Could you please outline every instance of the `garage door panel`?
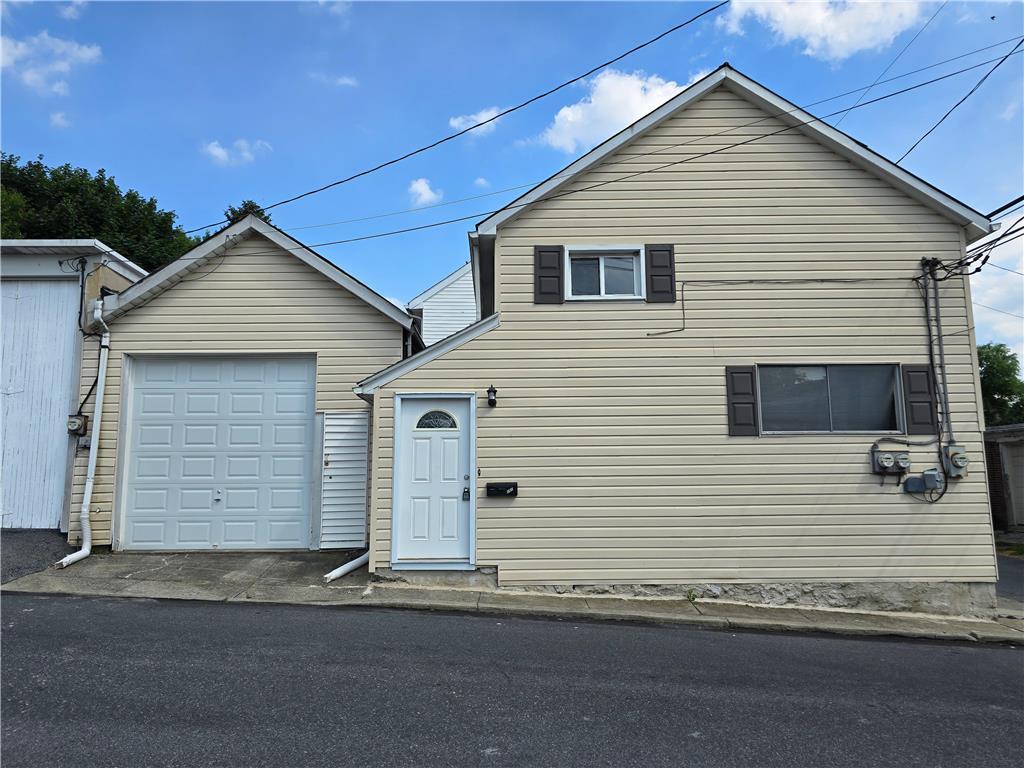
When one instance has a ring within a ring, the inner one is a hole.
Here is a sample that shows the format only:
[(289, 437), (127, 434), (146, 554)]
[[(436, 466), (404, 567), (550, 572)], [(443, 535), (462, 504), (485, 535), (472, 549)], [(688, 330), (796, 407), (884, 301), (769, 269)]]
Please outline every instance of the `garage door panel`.
[(174, 359), (139, 359), (135, 367), (128, 486), (124, 547), (132, 549), (301, 548), (308, 545), (312, 476), (313, 399), (314, 365), (310, 358), (262, 359), (223, 358), (215, 360), (182, 357)]

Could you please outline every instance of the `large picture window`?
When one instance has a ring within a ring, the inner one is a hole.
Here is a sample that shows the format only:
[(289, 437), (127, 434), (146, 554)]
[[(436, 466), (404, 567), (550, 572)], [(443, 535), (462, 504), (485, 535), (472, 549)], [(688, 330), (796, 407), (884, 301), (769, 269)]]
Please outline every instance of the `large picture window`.
[(813, 432), (901, 432), (898, 403), (899, 366), (883, 364), (845, 364), (841, 365), (760, 365), (757, 370), (762, 433)]
[(576, 249), (566, 248), (566, 256), (568, 277), (566, 299), (588, 299), (643, 298), (643, 277), (642, 248), (622, 248), (604, 249), (582, 248)]

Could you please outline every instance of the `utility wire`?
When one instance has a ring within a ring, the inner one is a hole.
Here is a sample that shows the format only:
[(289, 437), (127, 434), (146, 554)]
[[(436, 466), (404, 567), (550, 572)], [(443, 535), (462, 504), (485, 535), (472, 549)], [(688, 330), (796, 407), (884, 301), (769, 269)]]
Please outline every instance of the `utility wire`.
[[(468, 215), (431, 223), (363, 236), (294, 247), (283, 249), (291, 251), (330, 246), (408, 233), (481, 218), (512, 208), (517, 208), (578, 193), (692, 161), (767, 138), (817, 122), (821, 122), (855, 108), (863, 108), (874, 104), (981, 67), (998, 59), (994, 58), (945, 74), (863, 102), (855, 107), (844, 108), (831, 113), (744, 140), (662, 165), (631, 173), (620, 178), (606, 180), (584, 188), (565, 191), (527, 203), (514, 203), (495, 210), (479, 212)], [(756, 120), (710, 134), (698, 136), (674, 145), (668, 145), (652, 151), (633, 155), (625, 162), (634, 162), (639, 158), (664, 152), (696, 142), (723, 135), (759, 123), (806, 109), (841, 97), (849, 94), (842, 94), (773, 114), (769, 114)], [(890, 82), (973, 54), (1009, 42), (1004, 41), (947, 59), (880, 82)], [(1009, 39), (1024, 41), (1024, 35)], [(268, 255), (277, 251), (266, 251), (258, 255)], [(855, 89), (847, 93), (853, 93), (863, 89)]]
[(1009, 213), (1009, 208), (1020, 207), (1017, 205), (1024, 202), (1024, 195), (1021, 195), (989, 213), (985, 216), (990, 219), (1004, 212)]
[[(498, 212), (561, 198), (568, 195), (588, 191), (649, 173), (656, 172), (697, 160), (817, 122), (822, 122), (828, 118), (849, 110), (838, 110), (835, 112), (817, 117), (739, 142), (714, 149), (662, 165), (628, 174), (619, 178), (605, 180), (583, 188), (568, 190), (525, 203), (511, 204), (495, 211), (489, 211), (401, 229), (320, 243), (310, 247), (321, 247), (351, 243), (418, 231), (470, 220), (488, 217)], [(989, 62), (984, 62), (931, 79), (861, 103), (855, 108), (862, 108), (949, 78), (977, 68)], [(698, 140), (710, 138), (718, 134), (703, 136), (674, 146), (682, 146)], [(674, 147), (664, 147), (657, 152)], [(728, 130), (734, 130), (741, 126), (737, 126)], [(770, 119), (769, 115), (762, 119)]]
[[(937, 16), (948, 4), (948, 0), (945, 0), (942, 4), (909, 41), (889, 63), (876, 78), (872, 85), (864, 90), (851, 109), (857, 106), (868, 93), (879, 81), (896, 63), (918, 38), (928, 27)], [(840, 116), (833, 126), (838, 127), (849, 113), (847, 112)]]
[[(551, 95), (623, 59), (636, 52), (653, 44), (728, 4), (731, 0), (723, 0), (648, 40), (611, 59), (604, 62), (575, 77), (530, 98), (514, 106), (501, 111), (491, 117), (392, 159), (316, 188), (278, 201), (262, 207), (266, 211), (308, 197), (368, 175), (444, 144)], [(214, 223), (186, 231), (187, 234), (225, 224), (225, 219)]]
[[(872, 85), (859, 87), (778, 113), (761, 118), (702, 138), (707, 138), (727, 133), (783, 115), (805, 110), (858, 93), (863, 93), (877, 85), (890, 83), (999, 46), (1022, 39), (1024, 36), (1018, 36), (940, 61), (882, 80), (877, 79)], [(426, 206), (412, 207), (384, 213), (375, 214), (323, 223), (287, 227), (288, 231), (295, 231), (356, 223), (445, 207), (512, 191), (534, 187), (545, 181), (568, 177), (573, 174), (557, 174), (548, 178), (512, 186), (486, 193), (464, 197)], [(860, 106), (861, 99), (856, 104), (842, 111), (843, 115)], [(642, 157), (664, 151), (656, 150), (631, 157)], [(997, 61), (998, 57), (979, 63), (978, 66)], [(681, 145), (673, 145), (670, 149)]]
[(1003, 57), (957, 102), (902, 155), (896, 162), (897, 166), (935, 130), (963, 103), (974, 93), (978, 90), (985, 81), (1013, 54), (1024, 44), (1024, 40), (1021, 40)]
[(991, 311), (1017, 318), (1024, 319), (1024, 315), (1014, 313), (992, 307), (976, 302), (971, 302), (975, 305)]

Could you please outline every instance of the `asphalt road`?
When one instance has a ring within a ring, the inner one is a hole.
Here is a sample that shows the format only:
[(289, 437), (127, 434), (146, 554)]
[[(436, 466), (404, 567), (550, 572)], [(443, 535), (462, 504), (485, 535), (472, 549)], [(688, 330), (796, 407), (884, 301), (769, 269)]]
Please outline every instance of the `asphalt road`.
[(412, 612), (7, 595), (2, 599), (2, 762), (4, 767), (57, 766), (571, 766), (1017, 766), (1024, 747), (1024, 652), (1015, 648), (504, 618)]
[(28, 574), (43, 570), (77, 548), (67, 544), (66, 535), (56, 530), (24, 529), (3, 529), (0, 533), (0, 582), (4, 583)]

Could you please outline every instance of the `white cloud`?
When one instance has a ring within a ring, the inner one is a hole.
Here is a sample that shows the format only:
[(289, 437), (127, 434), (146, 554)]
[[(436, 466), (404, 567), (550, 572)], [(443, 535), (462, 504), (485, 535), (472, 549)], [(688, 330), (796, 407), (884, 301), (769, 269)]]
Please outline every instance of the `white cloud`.
[[(1007, 344), (1024, 364), (1024, 320), (1003, 313), (1024, 315), (1024, 277), (993, 266), (995, 264), (1024, 273), (1024, 238), (998, 246), (994, 249), (987, 265), (977, 274), (971, 277), (972, 299), (978, 303), (974, 306), (975, 332), (978, 343), (994, 342)], [(1004, 219), (1002, 232), (1006, 232), (1022, 214), (1018, 212)]]
[(743, 21), (751, 15), (772, 31), (784, 43), (799, 41), (804, 43), (804, 54), (820, 59), (840, 61), (860, 51), (886, 48), (899, 34), (918, 23), (925, 2), (914, 0), (878, 0), (874, 2), (854, 2), (850, 0), (732, 0), (726, 14), (716, 22), (734, 34), (742, 34)]
[(51, 36), (46, 30), (21, 41), (6, 37), (0, 38), (0, 67), (9, 69), (27, 86), (43, 94), (67, 95), (69, 88), (66, 78), (76, 66), (95, 63), (101, 59), (101, 48), (97, 45), (84, 45), (73, 41)]
[(350, 75), (334, 75), (317, 72), (309, 74), (311, 78), (318, 82), (337, 87), (357, 87), (359, 84), (357, 78)]
[(348, 2), (333, 0), (318, 0), (318, 6), (331, 15), (344, 19), (347, 25), (352, 8), (352, 2)]
[(85, 0), (73, 0), (67, 5), (61, 6), (58, 10), (58, 16), (67, 20), (75, 20), (80, 18), (82, 9), (85, 5)]
[(50, 114), (49, 121), (52, 127), (64, 129), (65, 128), (69, 128), (71, 124), (64, 112), (54, 112)]
[(482, 177), (477, 177), (473, 183), (477, 188), (485, 189), (490, 187), (490, 182), (486, 178)]
[[(478, 123), (495, 117), (501, 110), (498, 106), (493, 106), (481, 110), (476, 113), (450, 117), (448, 122), (450, 127), (458, 131), (465, 130)], [(469, 132), (474, 135), (485, 135), (494, 131), (500, 120), (492, 120), (492, 121)]]
[(699, 72), (684, 85), (653, 75), (648, 76), (642, 72), (627, 73), (612, 69), (606, 69), (587, 82), (588, 94), (578, 102), (561, 108), (556, 114), (552, 122), (539, 137), (540, 142), (568, 153), (573, 153), (580, 149), (593, 147), (670, 99), (690, 84), (705, 76), (706, 72)]
[(1010, 121), (1019, 113), (1022, 102), (1022, 97), (1018, 94), (1011, 97), (999, 115), (1000, 119), (1006, 121)]
[(434, 204), (440, 202), (443, 197), (443, 190), (436, 190), (432, 188), (428, 179), (424, 178), (419, 178), (410, 182), (408, 189), (413, 206), (418, 207)]
[(226, 147), (217, 140), (210, 141), (201, 146), (201, 151), (217, 164), (224, 166), (234, 166), (248, 164), (254, 162), (257, 156), (273, 150), (272, 146), (267, 142), (261, 139), (252, 141), (240, 137)]

